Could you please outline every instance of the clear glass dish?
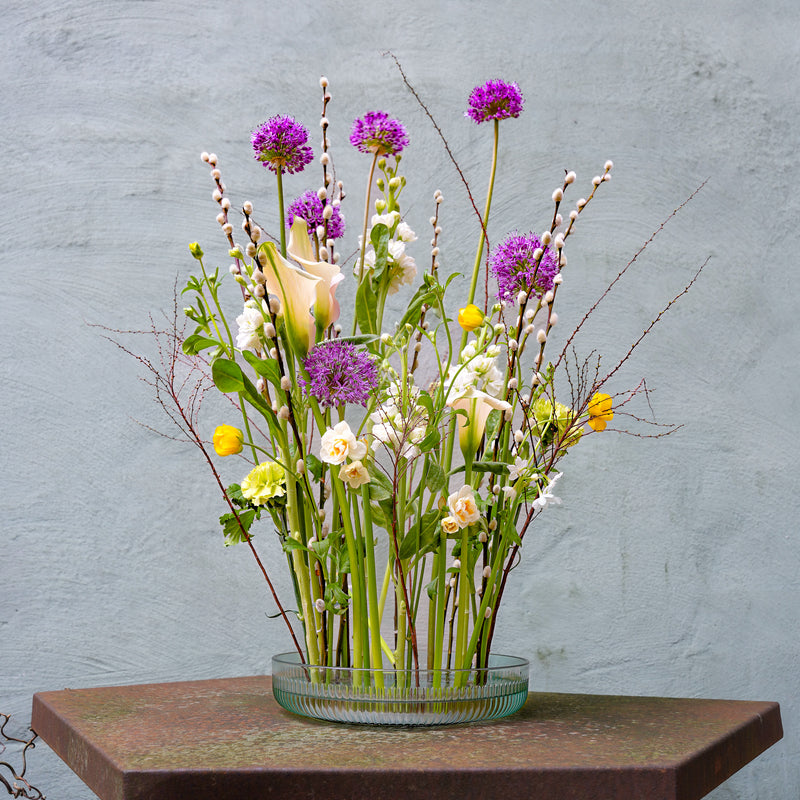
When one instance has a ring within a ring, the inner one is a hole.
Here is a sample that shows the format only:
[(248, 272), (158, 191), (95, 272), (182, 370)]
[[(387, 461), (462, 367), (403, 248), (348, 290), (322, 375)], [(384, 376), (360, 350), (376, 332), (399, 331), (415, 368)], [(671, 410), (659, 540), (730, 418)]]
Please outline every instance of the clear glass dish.
[(513, 714), (523, 706), (528, 696), (528, 661), (522, 658), (502, 655), (490, 655), (488, 668), (467, 670), (385, 669), (379, 670), (313, 666), (303, 663), (298, 653), (285, 653), (272, 657), (272, 688), (275, 699), (286, 710), (303, 716), (332, 721), (378, 725), (445, 725), (493, 719)]

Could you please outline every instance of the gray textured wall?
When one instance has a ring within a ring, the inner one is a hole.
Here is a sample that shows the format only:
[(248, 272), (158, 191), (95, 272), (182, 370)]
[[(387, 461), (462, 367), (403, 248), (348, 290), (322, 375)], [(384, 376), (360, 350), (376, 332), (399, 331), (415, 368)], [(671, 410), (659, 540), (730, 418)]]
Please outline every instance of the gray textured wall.
[[(248, 155), (248, 130), (269, 115), (292, 112), (316, 130), (319, 75), (328, 74), (334, 98), (330, 116), (339, 172), (349, 181), (351, 220), (358, 217), (365, 163), (345, 142), (352, 118), (380, 106), (405, 119), (414, 139), (405, 162), (410, 180), (406, 204), (414, 228), (424, 231), (433, 189), (444, 190), (444, 267), (468, 269), (476, 232), (453, 171), (426, 120), (381, 50), (392, 48), (439, 120), (469, 179), (483, 192), (490, 135), (461, 117), (469, 89), (493, 76), (518, 81), (528, 99), (523, 118), (505, 125), (492, 231), (541, 227), (552, 190), (568, 167), (588, 181), (608, 157), (617, 167), (571, 249), (569, 291), (576, 304), (590, 301), (675, 206), (708, 177), (706, 189), (662, 234), (583, 344), (618, 356), (665, 299), (680, 290), (698, 264), (712, 256), (702, 280), (643, 347), (616, 389), (647, 376), (658, 418), (685, 426), (665, 441), (596, 435), (565, 463), (564, 505), (542, 520), (508, 600), (498, 650), (511, 649), (532, 657), (534, 689), (779, 700), (787, 732), (783, 741), (713, 794), (714, 799), (796, 798), (800, 792), (797, 493), (797, 263), (800, 7), (794, 0), (641, 0), (637, 2), (492, 2), (407, 2), (399, 6), (186, 0), (50, 0), (4, 6), (0, 40), (4, 213), (0, 219), (2, 266), (2, 537), (0, 541), (0, 708), (26, 722), (34, 690), (257, 673), (287, 641), (246, 551), (224, 550), (215, 522), (221, 504), (194, 453), (151, 434), (132, 419), (164, 427), (136, 368), (87, 322), (134, 329), (169, 302), (173, 282), (192, 268), (185, 245), (197, 238), (225, 263), (201, 149), (217, 151), (232, 195), (273, 213), (272, 184)], [(52, 798), (87, 798), (91, 795), (44, 745), (32, 755), (30, 777)], [(578, 312), (561, 307), (564, 328)], [(308, 188), (298, 175), (288, 191)]]

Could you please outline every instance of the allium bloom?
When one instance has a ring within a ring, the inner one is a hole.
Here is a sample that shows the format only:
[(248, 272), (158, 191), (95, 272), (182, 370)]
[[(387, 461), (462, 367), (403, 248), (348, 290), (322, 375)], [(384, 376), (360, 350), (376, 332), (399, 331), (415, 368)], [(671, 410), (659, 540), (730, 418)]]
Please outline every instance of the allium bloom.
[(213, 436), (213, 445), (217, 454), (221, 456), (226, 456), (240, 453), (243, 448), (243, 432), (239, 429), (233, 426), (227, 425), (220, 425), (215, 430)]
[(391, 118), (384, 111), (372, 111), (354, 121), (350, 137), (350, 143), (363, 153), (375, 154), (384, 156), (391, 155), (396, 156), (409, 144), (409, 140), (406, 129), (399, 120)]
[(309, 381), (300, 380), (323, 407), (333, 407), (348, 403), (360, 404), (366, 406), (371, 392), (375, 389), (378, 383), (377, 369), (373, 360), (368, 353), (359, 350), (351, 343), (338, 340), (322, 341), (312, 349), (305, 361), (305, 368), (309, 376)]
[(334, 464), (342, 464), (348, 458), (355, 461), (360, 461), (367, 453), (366, 444), (356, 438), (346, 421), (342, 421), (326, 431), (321, 437), (320, 448), (320, 456), (323, 462)]
[(605, 430), (608, 421), (613, 420), (614, 414), (612, 409), (613, 401), (611, 396), (603, 393), (596, 393), (592, 398), (587, 408), (589, 415), (588, 423), (591, 428), (596, 431), (600, 431)]
[(470, 94), (468, 102), (470, 107), (464, 114), (479, 124), (485, 121), (495, 119), (499, 120), (518, 117), (521, 112), (524, 101), (517, 83), (510, 83), (500, 80), (491, 80), (481, 86), (475, 87)]
[(261, 125), (252, 133), (252, 144), (256, 158), (272, 171), (277, 173), (278, 169), (283, 173), (292, 173), (301, 171), (313, 158), (313, 149), (306, 144), (308, 140), (308, 131), (302, 124), (298, 123), (290, 116), (274, 116)]
[(459, 528), (464, 528), (473, 523), (478, 521), (480, 517), (480, 513), (475, 501), (473, 488), (469, 485), (465, 485), (456, 493), (451, 494), (448, 498), (447, 504), (452, 516)]
[(270, 498), (283, 496), (285, 492), (285, 476), (284, 469), (281, 465), (274, 462), (262, 462), (251, 471), (241, 484), (242, 495), (255, 505), (264, 505)]
[[(554, 278), (559, 272), (557, 255), (549, 248), (544, 248), (539, 238), (533, 232), (526, 235), (513, 234), (495, 248), (490, 261), (492, 270), (498, 282), (498, 296), (501, 300), (514, 301), (521, 290), (539, 297), (553, 288)], [(536, 249), (543, 249), (543, 254), (538, 262), (534, 255)]]
[[(317, 226), (324, 226), (323, 212), (323, 205), (316, 192), (312, 190), (308, 190), (289, 205), (286, 220), (287, 227), (291, 228), (296, 216), (305, 221), (310, 232), (316, 231)], [(336, 239), (343, 236), (345, 229), (345, 222), (337, 205), (332, 207), (332, 215), (328, 222), (327, 234), (329, 239)]]

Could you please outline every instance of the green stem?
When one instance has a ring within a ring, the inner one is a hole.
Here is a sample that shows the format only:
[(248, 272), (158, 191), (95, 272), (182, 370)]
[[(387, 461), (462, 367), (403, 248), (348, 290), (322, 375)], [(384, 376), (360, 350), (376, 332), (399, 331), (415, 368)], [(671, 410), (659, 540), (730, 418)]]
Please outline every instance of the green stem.
[[(382, 665), (380, 620), (378, 608), (377, 582), (375, 557), (369, 494), (369, 489), (367, 485), (363, 485), (361, 489), (364, 518), (364, 537), (367, 572), (367, 579), (370, 653), (373, 669), (380, 670)], [(383, 688), (383, 675), (380, 671), (375, 674), (375, 683), (377, 688)]]
[[(370, 198), (375, 169), (378, 159), (378, 153), (375, 153), (370, 167), (365, 203), (364, 218), (362, 230), (362, 236), (361, 249), (359, 259), (357, 287), (362, 283), (367, 239), (366, 235), (369, 221), (370, 209)], [(356, 335), (357, 323), (356, 316), (354, 314), (352, 335)]]
[(281, 254), (285, 259), (287, 254), (286, 243), (286, 231), (285, 216), (284, 199), (282, 175), (282, 170), (279, 164), (276, 171), (279, 208), (280, 247)]

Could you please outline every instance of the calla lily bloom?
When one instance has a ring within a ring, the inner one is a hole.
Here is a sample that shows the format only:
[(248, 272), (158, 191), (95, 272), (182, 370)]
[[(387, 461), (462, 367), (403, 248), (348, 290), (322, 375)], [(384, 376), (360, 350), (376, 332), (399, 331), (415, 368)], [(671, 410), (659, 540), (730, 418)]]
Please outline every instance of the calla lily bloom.
[(262, 244), (259, 249), (259, 256), (263, 253), (266, 257), (262, 266), (267, 290), (270, 294), (278, 296), (288, 339), (295, 354), (302, 360), (315, 343), (315, 320), (312, 314), (312, 309), (327, 302), (329, 292), (322, 279), (294, 266), (281, 256), (275, 244), (269, 241)]
[(308, 233), (306, 220), (296, 216), (290, 230), (289, 240), (287, 251), (290, 256), (301, 265), (306, 272), (324, 282), (325, 291), (318, 290), (314, 311), (316, 325), (320, 330), (324, 330), (338, 319), (340, 312), (340, 307), (335, 295), (336, 286), (345, 278), (339, 266), (322, 261), (316, 259)]
[(505, 411), (511, 409), (511, 405), (505, 401), (478, 390), (473, 389), (467, 393), (446, 403), (455, 410), (462, 410), (466, 412), (466, 419), (463, 414), (458, 414), (459, 438), (460, 447), (466, 461), (472, 459), (479, 447), (484, 434), (488, 415), (493, 410)]

